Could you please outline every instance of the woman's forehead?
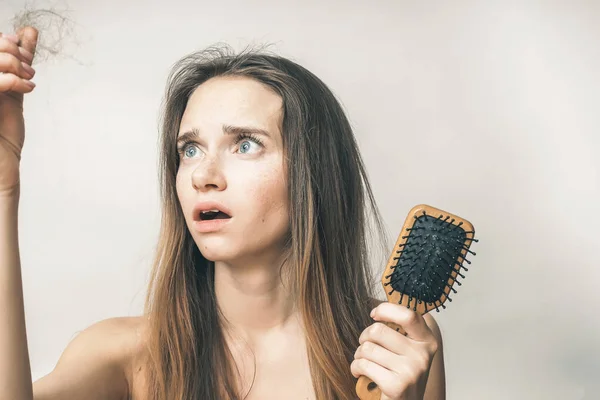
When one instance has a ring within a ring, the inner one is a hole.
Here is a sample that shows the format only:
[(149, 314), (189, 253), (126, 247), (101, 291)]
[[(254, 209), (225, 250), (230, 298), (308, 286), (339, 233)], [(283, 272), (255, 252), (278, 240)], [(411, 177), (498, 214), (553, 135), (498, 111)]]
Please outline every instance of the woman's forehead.
[(212, 78), (202, 84), (193, 92), (188, 101), (181, 123), (182, 129), (230, 125), (251, 126), (268, 131), (275, 135), (280, 132), (282, 112), (282, 101), (281, 97), (265, 85), (253, 79), (244, 77), (233, 77), (229, 76)]
[(244, 77), (219, 77), (210, 79), (199, 86), (191, 95), (188, 102), (188, 106), (200, 111), (204, 109), (219, 113), (239, 114), (248, 113), (268, 119), (278, 116), (282, 109), (282, 101), (281, 97), (265, 85), (253, 79)]

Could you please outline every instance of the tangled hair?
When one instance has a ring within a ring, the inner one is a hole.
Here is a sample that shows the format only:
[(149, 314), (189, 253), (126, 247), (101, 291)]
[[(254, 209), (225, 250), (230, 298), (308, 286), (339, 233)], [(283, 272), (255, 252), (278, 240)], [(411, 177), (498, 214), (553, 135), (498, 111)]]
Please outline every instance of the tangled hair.
[[(355, 380), (349, 368), (361, 331), (372, 322), (368, 314), (373, 304), (373, 282), (368, 261), (370, 252), (367, 233), (378, 233), (383, 244), (384, 231), (352, 129), (339, 102), (325, 84), (308, 70), (285, 58), (262, 51), (244, 50), (237, 54), (225, 46), (216, 46), (186, 56), (177, 62), (169, 75), (161, 118), (160, 157), (160, 182), (162, 213), (160, 234), (144, 311), (148, 319), (148, 400), (220, 399), (235, 400), (244, 398), (237, 368), (225, 340), (224, 321), (215, 299), (214, 282), (214, 263), (203, 257), (186, 226), (175, 185), (179, 162), (176, 144), (180, 123), (189, 98), (197, 87), (211, 78), (233, 76), (254, 79), (282, 98), (282, 127), (288, 186), (290, 236), (289, 245), (290, 291), (302, 316), (313, 386), (318, 399), (354, 399)], [(370, 229), (369, 221), (374, 222), (374, 229)]]
[(70, 11), (67, 9), (58, 9), (54, 7), (40, 8), (25, 4), (22, 9), (13, 16), (10, 22), (13, 32), (17, 32), (21, 29), (28, 26), (35, 28), (39, 33), (33, 64), (39, 64), (51, 60), (64, 58), (68, 58), (74, 60), (80, 64), (85, 64), (77, 59), (74, 54), (70, 54), (69, 48), (74, 45), (78, 45), (77, 38), (81, 35), (81, 31), (77, 31), (78, 24), (69, 16)]

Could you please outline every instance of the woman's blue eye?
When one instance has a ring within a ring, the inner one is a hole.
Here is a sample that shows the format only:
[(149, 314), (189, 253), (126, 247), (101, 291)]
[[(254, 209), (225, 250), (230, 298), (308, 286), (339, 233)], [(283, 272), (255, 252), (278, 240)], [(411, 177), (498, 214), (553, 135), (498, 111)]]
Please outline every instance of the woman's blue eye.
[(250, 150), (251, 146), (251, 142), (247, 140), (241, 142), (240, 148), (240, 152), (242, 153), (246, 153)]
[[(257, 139), (253, 137), (249, 137), (247, 138), (242, 138), (237, 141), (238, 145), (238, 151), (242, 154), (246, 154), (254, 152), (254, 153), (258, 152), (263, 145), (262, 144), (259, 139)], [(252, 150), (252, 146), (256, 147), (255, 148), (254, 151)]]
[(190, 148), (194, 148), (196, 146), (186, 146), (188, 147), (184, 148), (184, 155), (191, 157), (193, 157), (193, 153), (191, 156), (188, 151)]
[(247, 154), (252, 151), (252, 145), (256, 146), (255, 152), (258, 152), (263, 147), (263, 143), (259, 138), (252, 134), (245, 134), (245, 133), (237, 136), (235, 143), (238, 147), (239, 153), (243, 154)]

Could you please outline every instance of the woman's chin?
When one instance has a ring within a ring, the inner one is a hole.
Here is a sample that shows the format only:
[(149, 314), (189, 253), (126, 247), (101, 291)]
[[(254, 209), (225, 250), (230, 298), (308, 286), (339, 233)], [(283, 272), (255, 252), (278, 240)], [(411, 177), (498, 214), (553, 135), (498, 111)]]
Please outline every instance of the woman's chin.
[(231, 238), (228, 240), (222, 237), (205, 235), (207, 236), (196, 237), (194, 240), (198, 249), (205, 258), (211, 261), (219, 261), (229, 256), (233, 253), (235, 253), (235, 249), (233, 247)]
[(255, 262), (257, 258), (262, 259), (261, 255), (264, 251), (253, 251), (247, 248), (243, 249), (236, 248), (232, 246), (211, 246), (203, 245), (198, 247), (203, 257), (212, 262), (223, 262), (229, 264), (245, 264), (249, 262)]
[(237, 259), (244, 257), (244, 252), (237, 245), (236, 247), (233, 240), (223, 240), (223, 238), (218, 238), (205, 238), (196, 242), (198, 248), (203, 257), (210, 261), (217, 262), (231, 262)]
[(200, 248), (200, 251), (203, 257), (210, 261), (215, 262), (221, 262), (230, 261), (236, 258), (230, 251), (215, 249), (204, 249)]
[(265, 247), (264, 242), (259, 245), (234, 238), (230, 238), (214, 236), (215, 237), (204, 237), (196, 241), (197, 246), (203, 257), (210, 261), (217, 262), (224, 262), (234, 264), (241, 262), (245, 264), (249, 262), (254, 263), (270, 263), (277, 259), (281, 251), (279, 243), (270, 243)]

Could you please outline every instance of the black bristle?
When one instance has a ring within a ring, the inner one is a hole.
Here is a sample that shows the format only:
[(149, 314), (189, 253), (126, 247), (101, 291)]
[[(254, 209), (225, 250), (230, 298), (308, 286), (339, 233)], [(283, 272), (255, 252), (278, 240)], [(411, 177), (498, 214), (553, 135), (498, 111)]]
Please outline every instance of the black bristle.
[[(392, 259), (397, 262), (391, 267), (392, 273), (385, 277), (390, 280), (385, 284), (392, 287), (390, 294), (396, 291), (400, 292), (400, 304), (405, 294), (409, 297), (407, 307), (411, 309), (411, 303), (414, 297), (414, 310), (421, 303), (431, 304), (439, 312), (438, 301), (444, 297), (451, 303), (452, 299), (443, 291), (453, 282), (462, 285), (452, 275), (453, 271), (462, 278), (466, 278), (460, 271), (460, 267), (467, 271), (462, 262), (471, 263), (462, 256), (463, 250), (475, 255), (468, 246), (471, 242), (477, 240), (472, 238), (473, 231), (466, 232), (462, 227), (462, 222), (455, 223), (455, 219), (445, 215), (441, 215), (436, 218), (427, 214), (423, 211), (422, 215), (416, 216), (413, 226), (406, 229), (408, 234), (401, 237), (406, 240), (399, 246), (402, 250), (397, 250), (398, 256)], [(451, 292), (457, 292), (450, 286)], [(442, 302), (441, 307), (446, 308)]]

